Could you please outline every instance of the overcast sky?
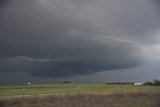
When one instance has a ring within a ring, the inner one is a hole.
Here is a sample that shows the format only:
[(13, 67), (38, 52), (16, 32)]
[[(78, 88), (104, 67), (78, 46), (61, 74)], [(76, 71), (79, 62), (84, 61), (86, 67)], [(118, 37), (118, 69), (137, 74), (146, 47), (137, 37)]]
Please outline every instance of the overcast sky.
[(83, 82), (128, 81), (149, 81), (155, 79), (160, 79), (160, 19), (159, 8), (160, 4), (158, 0), (1, 0), (0, 3), (0, 83), (9, 83), (32, 82), (42, 82), (63, 81), (67, 80), (79, 82)]

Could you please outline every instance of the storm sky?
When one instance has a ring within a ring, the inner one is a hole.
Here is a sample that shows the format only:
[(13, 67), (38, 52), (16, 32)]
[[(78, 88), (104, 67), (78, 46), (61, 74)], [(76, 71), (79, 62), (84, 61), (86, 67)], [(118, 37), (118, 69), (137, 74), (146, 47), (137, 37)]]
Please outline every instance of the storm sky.
[(160, 17), (159, 8), (160, 4), (158, 0), (1, 0), (0, 3), (0, 83), (41, 82), (48, 82), (69, 80), (79, 82), (87, 82), (124, 81), (149, 81), (155, 79), (160, 79)]

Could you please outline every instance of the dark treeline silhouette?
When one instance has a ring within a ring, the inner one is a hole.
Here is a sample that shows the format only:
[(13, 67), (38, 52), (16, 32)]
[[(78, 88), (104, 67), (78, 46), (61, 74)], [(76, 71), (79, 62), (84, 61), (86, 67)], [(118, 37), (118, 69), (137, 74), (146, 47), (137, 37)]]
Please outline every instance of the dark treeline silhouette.
[(153, 81), (153, 85), (160, 85), (160, 80), (156, 79), (154, 80)]
[(115, 84), (120, 85), (133, 85), (135, 83), (133, 82), (110, 82), (105, 84), (110, 85)]
[[(113, 85), (111, 84), (116, 85), (116, 84), (119, 85), (134, 85), (135, 82), (107, 82), (106, 85)], [(142, 82), (142, 85), (160, 85), (160, 80), (156, 79), (155, 79), (152, 81)]]

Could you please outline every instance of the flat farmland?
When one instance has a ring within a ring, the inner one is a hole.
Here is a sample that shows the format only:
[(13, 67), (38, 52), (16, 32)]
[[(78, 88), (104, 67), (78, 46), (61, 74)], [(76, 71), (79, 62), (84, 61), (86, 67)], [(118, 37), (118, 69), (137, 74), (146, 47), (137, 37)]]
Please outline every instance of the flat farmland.
[(26, 96), (30, 96), (43, 95), (41, 96), (48, 95), (52, 95), (67, 94), (71, 95), (84, 94), (102, 94), (102, 95), (106, 94), (123, 93), (160, 93), (160, 86), (148, 86), (144, 85), (140, 86), (130, 85), (112, 85), (104, 83), (50, 83), (48, 84), (30, 84), (32, 85), (24, 84), (20, 84), (4, 85), (0, 85), (0, 98), (3, 97), (9, 97)]
[(25, 84), (0, 85), (0, 107), (160, 107), (160, 86), (148, 86), (144, 85), (140, 86), (130, 85), (114, 85), (103, 83), (52, 83), (48, 84), (30, 84), (32, 85)]

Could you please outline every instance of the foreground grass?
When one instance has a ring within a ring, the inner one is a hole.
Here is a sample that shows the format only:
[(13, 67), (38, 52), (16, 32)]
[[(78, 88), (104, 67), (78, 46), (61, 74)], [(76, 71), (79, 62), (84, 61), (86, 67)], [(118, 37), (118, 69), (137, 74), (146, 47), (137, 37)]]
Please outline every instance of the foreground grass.
[(126, 85), (110, 85), (103, 83), (52, 83), (48, 84), (33, 84), (29, 85), (25, 84), (5, 85), (0, 85), (0, 98), (5, 97), (10, 97), (27, 96), (31, 96), (42, 95), (40, 96), (49, 95), (66, 94), (72, 95), (83, 94), (100, 94), (105, 95), (103, 94), (121, 93), (156, 93), (160, 93), (160, 86), (144, 86)]
[(1, 98), (0, 101), (0, 107), (160, 107), (160, 93), (123, 93), (119, 94), (113, 94), (103, 95), (95, 94), (89, 95), (85, 94), (77, 95), (58, 95), (42, 96), (23, 97), (19, 97)]
[(33, 84), (29, 85), (25, 84), (0, 85), (0, 107), (160, 107), (160, 86), (146, 86), (124, 85), (112, 85), (104, 83), (52, 83), (48, 84)]

